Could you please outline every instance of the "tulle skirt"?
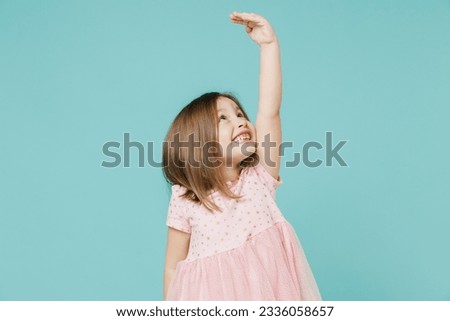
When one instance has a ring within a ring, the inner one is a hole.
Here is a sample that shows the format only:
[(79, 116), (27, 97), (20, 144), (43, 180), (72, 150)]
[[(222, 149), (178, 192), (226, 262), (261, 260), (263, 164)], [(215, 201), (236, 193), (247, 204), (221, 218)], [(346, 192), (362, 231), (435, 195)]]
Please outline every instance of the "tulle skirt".
[(174, 277), (169, 287), (166, 300), (196, 300), (200, 301), (209, 300), (213, 301), (230, 300), (256, 300), (260, 301), (269, 300), (304, 300), (309, 301), (322, 300), (318, 288), (300, 243), (291, 225), (284, 220), (261, 232), (248, 239), (244, 244), (237, 248), (210, 256), (189, 261), (185, 260), (178, 263)]

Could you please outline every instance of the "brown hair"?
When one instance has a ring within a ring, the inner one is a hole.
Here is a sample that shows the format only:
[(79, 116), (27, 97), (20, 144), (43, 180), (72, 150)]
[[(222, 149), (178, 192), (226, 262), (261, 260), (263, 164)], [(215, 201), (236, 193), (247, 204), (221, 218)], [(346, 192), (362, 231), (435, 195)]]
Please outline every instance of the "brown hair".
[[(221, 210), (210, 197), (211, 192), (218, 191), (224, 195), (234, 199), (242, 197), (231, 192), (224, 178), (221, 166), (218, 166), (219, 159), (222, 155), (217, 137), (218, 127), (217, 100), (221, 97), (229, 98), (238, 106), (247, 120), (249, 119), (238, 100), (230, 93), (209, 92), (195, 99), (182, 109), (171, 124), (163, 145), (163, 172), (166, 179), (171, 185), (178, 184), (188, 189), (182, 196), (187, 199), (203, 205), (211, 211), (216, 210)], [(256, 152), (240, 162), (240, 167), (254, 166), (258, 160)], [(211, 162), (210, 158), (215, 158), (216, 162)]]

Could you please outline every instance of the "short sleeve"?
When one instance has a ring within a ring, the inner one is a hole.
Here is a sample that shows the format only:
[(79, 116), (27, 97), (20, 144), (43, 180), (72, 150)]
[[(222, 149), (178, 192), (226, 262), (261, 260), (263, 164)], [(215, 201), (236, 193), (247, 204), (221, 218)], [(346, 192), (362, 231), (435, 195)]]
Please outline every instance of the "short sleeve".
[(189, 220), (187, 216), (186, 205), (187, 200), (181, 197), (184, 192), (182, 187), (178, 185), (172, 185), (172, 195), (169, 204), (168, 213), (166, 222), (167, 226), (168, 226), (186, 233), (191, 233), (191, 228)]
[(265, 168), (261, 163), (258, 163), (254, 168), (254, 169), (259, 180), (270, 190), (274, 192), (282, 183), (283, 182), (280, 176), (276, 180)]

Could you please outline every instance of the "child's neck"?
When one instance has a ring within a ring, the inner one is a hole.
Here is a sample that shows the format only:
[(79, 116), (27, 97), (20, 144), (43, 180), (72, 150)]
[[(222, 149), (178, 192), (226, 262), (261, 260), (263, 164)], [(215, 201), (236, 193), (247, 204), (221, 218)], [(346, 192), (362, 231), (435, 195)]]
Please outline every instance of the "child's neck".
[(239, 165), (232, 168), (225, 168), (223, 173), (225, 181), (234, 181), (238, 179), (240, 175), (241, 169)]

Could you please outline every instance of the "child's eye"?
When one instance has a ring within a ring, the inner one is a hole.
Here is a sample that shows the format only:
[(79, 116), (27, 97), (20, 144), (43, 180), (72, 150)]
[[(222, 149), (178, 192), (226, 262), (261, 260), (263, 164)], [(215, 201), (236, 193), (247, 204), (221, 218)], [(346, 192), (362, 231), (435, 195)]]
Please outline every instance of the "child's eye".
[(224, 120), (226, 120), (226, 116), (224, 115), (219, 115), (219, 121)]
[(237, 117), (244, 117), (243, 113), (239, 112), (237, 115)]

